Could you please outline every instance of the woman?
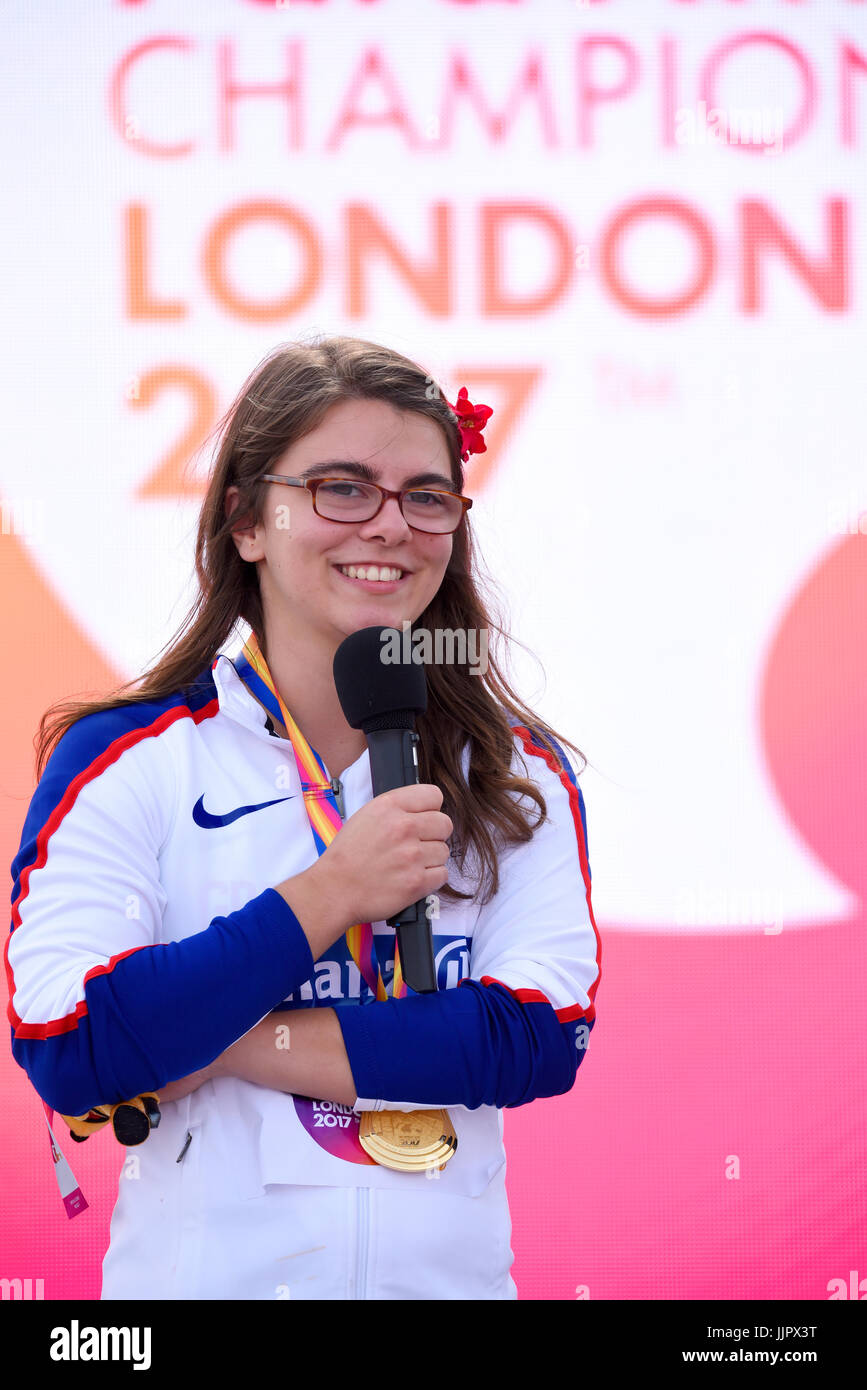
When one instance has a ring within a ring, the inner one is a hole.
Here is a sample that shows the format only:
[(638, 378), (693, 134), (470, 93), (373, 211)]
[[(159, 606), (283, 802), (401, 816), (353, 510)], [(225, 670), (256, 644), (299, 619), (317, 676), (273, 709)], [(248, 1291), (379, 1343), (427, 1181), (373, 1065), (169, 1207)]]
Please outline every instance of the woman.
[[(489, 656), (485, 669), (435, 662), (427, 666), (428, 711), (418, 719), (420, 784), (373, 797), (365, 737), (345, 720), (333, 679), (333, 654), (347, 636), (367, 626), (486, 634), (492, 624), (479, 593), (462, 476), (470, 434), (418, 365), (378, 344), (342, 337), (276, 349), (246, 383), (228, 416), (201, 514), (195, 558), (201, 593), (176, 641), (131, 692), (43, 717), (35, 791), (14, 865), (13, 930), (7, 950), (14, 1054), (44, 1100), (66, 1116), (154, 1089), (161, 1096), (162, 1120), (124, 1166), (103, 1273), (103, 1298), (515, 1298), (500, 1110), (570, 1089), (593, 1021), (600, 948), (591, 909), (583, 799), (555, 735), (520, 702)], [(439, 992), (414, 996), (403, 988), (388, 917), (424, 897), (430, 902)], [(389, 1165), (407, 1133), (441, 1109), (443, 1146), (433, 1166)], [(239, 656), (222, 651), (242, 618), (252, 631)]]

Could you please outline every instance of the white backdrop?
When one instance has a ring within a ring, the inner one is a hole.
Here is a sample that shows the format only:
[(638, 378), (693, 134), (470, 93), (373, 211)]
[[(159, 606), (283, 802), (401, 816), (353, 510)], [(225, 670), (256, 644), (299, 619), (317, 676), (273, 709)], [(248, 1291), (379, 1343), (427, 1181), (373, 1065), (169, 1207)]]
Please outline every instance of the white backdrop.
[[(136, 495), (192, 419), (191, 392), (169, 385), (145, 405), (134, 393), (154, 369), (182, 366), (211, 385), (219, 412), (273, 344), (318, 330), (376, 338), (422, 361), (453, 396), (466, 379), (472, 398), (501, 404), (479, 381), (484, 367), (538, 368), (539, 379), (471, 513), (488, 563), (509, 596), (515, 633), (537, 653), (548, 677), (519, 657), (523, 692), (591, 758), (585, 784), (598, 912), (615, 925), (762, 930), (779, 915), (790, 926), (846, 915), (852, 899), (788, 829), (763, 768), (756, 725), (757, 688), (766, 647), (789, 598), (863, 502), (863, 203), (866, 78), (845, 48), (867, 55), (867, 10), (857, 3), (513, 3), (461, 4), (440, 0), (258, 4), (248, 0), (128, 3), (5, 4), (2, 100), (6, 211), (0, 230), (5, 271), (4, 433), (0, 485), (41, 570), (97, 645), (130, 677), (148, 665), (187, 611), (197, 497)], [(240, 298), (267, 307), (299, 285), (313, 247), (320, 259), (310, 293), (296, 310), (256, 318), (233, 311), (203, 266), (207, 237), (230, 210), (260, 199), (290, 210), (307, 237), (256, 217), (224, 242), (223, 275)], [(435, 217), (447, 221), (448, 264), (434, 313), (386, 255), (367, 253), (352, 306), (350, 207), (366, 209), (416, 267), (437, 265)], [(821, 295), (778, 249), (757, 252), (760, 307), (744, 311), (745, 203), (764, 206), (809, 261), (842, 269)], [(711, 140), (698, 106), (710, 80), (727, 119), (740, 107), (796, 135), (771, 154)], [(708, 287), (680, 314), (642, 313), (622, 301), (604, 268), (607, 236), (623, 283), (646, 298), (676, 298), (708, 260)], [(502, 293), (530, 307), (495, 313), (484, 299), (494, 271), (482, 230), (487, 208), (521, 204), (500, 238)], [(612, 242), (611, 226), (620, 212), (653, 196), (677, 200), (709, 229), (704, 254), (682, 217), (644, 215)], [(130, 207), (146, 221), (144, 311), (131, 312)], [(219, 101), (222, 50), (237, 83), (277, 84), (294, 73), (295, 93)], [(827, 219), (840, 205), (842, 248), (835, 256)], [(152, 147), (186, 142), (190, 152), (167, 156)]]

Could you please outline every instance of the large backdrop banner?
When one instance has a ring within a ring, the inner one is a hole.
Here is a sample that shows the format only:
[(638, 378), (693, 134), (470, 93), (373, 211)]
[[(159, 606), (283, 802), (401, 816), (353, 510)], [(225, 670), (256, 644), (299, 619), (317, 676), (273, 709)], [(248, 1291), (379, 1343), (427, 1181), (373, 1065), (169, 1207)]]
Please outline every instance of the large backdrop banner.
[[(518, 1289), (524, 1300), (867, 1298), (867, 1028), (867, 501), (864, 464), (867, 4), (860, 0), (216, 0), (10, 0), (3, 6), (2, 86), (4, 324), (0, 559), (7, 656), (0, 807), (3, 860), (11, 865), (34, 784), (33, 736), (46, 706), (62, 697), (103, 692), (143, 671), (177, 630), (192, 600), (193, 539), (213, 430), (249, 373), (277, 343), (339, 332), (385, 343), (420, 362), (453, 401), (460, 386), (494, 408), (487, 453), (472, 457), (466, 476), (481, 553), (504, 598), (519, 692), (581, 748), (594, 908), (603, 944), (597, 1027), (571, 1093), (504, 1113)], [(70, 1220), (60, 1199), (42, 1104), (7, 1047), (0, 1058), (4, 1113), (1, 1277), (47, 1299), (95, 1298), (124, 1151), (107, 1134), (78, 1147), (56, 1133), (90, 1205)]]

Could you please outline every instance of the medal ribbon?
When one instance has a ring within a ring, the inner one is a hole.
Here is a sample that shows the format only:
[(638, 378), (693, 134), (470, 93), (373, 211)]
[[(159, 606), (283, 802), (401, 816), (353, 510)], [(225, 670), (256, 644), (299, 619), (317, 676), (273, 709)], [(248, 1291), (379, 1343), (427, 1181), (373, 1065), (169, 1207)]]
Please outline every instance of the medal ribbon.
[[(236, 670), (252, 692), (277, 720), (283, 723), (290, 739), (301, 783), (304, 802), (317, 852), (321, 856), (331, 843), (343, 824), (333, 789), (322, 759), (310, 745), (288, 711), (276, 687), (255, 635), (252, 631), (250, 637), (244, 645), (241, 662), (236, 664)], [(348, 928), (345, 937), (348, 949), (360, 973), (377, 1001), (403, 997), (408, 993), (403, 979), (396, 932), (394, 942), (394, 966), (390, 991), (386, 986), (377, 958), (371, 923), (359, 923)]]

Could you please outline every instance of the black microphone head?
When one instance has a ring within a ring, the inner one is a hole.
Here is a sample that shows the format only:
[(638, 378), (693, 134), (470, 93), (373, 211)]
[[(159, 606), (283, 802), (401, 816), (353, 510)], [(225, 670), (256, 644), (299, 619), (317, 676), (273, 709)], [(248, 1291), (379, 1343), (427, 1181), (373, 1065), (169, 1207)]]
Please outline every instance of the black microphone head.
[(348, 636), (339, 646), (334, 656), (333, 669), (336, 690), (345, 716), (350, 726), (368, 733), (383, 729), (414, 728), (416, 715), (423, 714), (427, 707), (427, 687), (424, 663), (411, 660), (394, 660), (394, 653), (410, 655), (410, 644), (402, 642), (403, 634), (394, 627), (373, 627), (362, 629)]

